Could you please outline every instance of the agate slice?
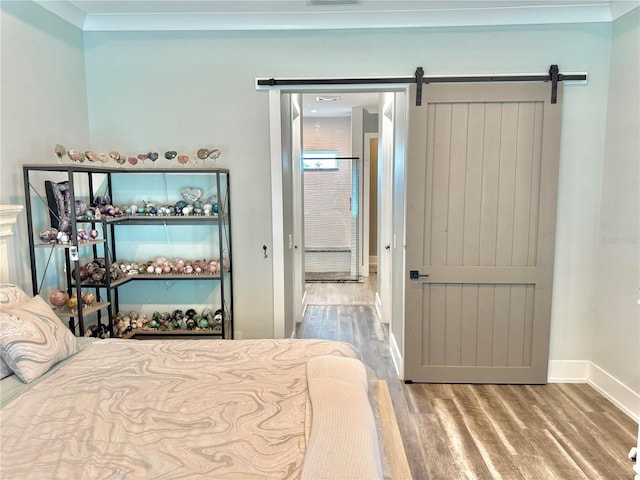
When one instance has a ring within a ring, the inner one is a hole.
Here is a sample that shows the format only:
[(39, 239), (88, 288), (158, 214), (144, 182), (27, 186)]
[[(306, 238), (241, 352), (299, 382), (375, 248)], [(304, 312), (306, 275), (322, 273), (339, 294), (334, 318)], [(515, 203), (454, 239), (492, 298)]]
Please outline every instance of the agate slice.
[(58, 232), (59, 231), (55, 228), (46, 228), (39, 233), (39, 237), (42, 242), (46, 243), (55, 242), (57, 238)]
[(77, 162), (84, 162), (85, 159), (85, 155), (77, 150), (72, 149), (67, 152), (67, 154), (72, 161)]
[(84, 154), (87, 159), (91, 162), (96, 162), (98, 159), (98, 155), (92, 151), (86, 151)]
[(67, 153), (65, 147), (57, 143), (54, 149), (56, 156), (60, 159), (62, 159)]
[(51, 227), (58, 229), (60, 231), (71, 231), (70, 221), (71, 213), (69, 182), (67, 181), (57, 183), (46, 180), (45, 187)]
[(181, 195), (184, 200), (185, 201), (191, 203), (195, 202), (201, 197), (202, 193), (203, 192), (199, 189), (195, 188), (184, 187), (186, 188), (181, 189)]
[(122, 155), (117, 151), (110, 151), (109, 154), (110, 158), (114, 160), (119, 164), (121, 165), (125, 163), (127, 161), (127, 157)]
[(92, 292), (86, 292), (81, 295), (82, 302), (83, 304), (88, 306), (93, 304), (96, 300), (95, 294)]

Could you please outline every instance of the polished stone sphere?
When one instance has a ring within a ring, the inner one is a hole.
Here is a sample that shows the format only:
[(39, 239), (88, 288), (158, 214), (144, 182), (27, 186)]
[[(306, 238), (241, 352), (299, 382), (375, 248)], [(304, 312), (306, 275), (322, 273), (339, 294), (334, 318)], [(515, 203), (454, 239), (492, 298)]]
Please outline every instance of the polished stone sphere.
[(56, 307), (64, 307), (69, 300), (69, 296), (67, 292), (63, 290), (54, 290), (50, 295), (49, 299), (50, 303)]

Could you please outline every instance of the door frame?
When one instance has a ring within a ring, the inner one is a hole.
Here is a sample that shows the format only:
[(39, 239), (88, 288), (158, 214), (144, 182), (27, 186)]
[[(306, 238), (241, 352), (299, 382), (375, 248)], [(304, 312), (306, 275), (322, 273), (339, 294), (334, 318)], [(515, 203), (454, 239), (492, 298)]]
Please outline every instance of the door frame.
[[(304, 264), (304, 210), (302, 164), (292, 160), (291, 164), (292, 178), (292, 197), (299, 200), (293, 202), (292, 208), (293, 220), (293, 294), (293, 315), (303, 317), (306, 307), (306, 294), (304, 286), (305, 279)], [(302, 157), (303, 134), (302, 129), (303, 107), (303, 98), (301, 94), (291, 94), (291, 122), (293, 127), (295, 122), (298, 122), (299, 126), (297, 133), (292, 127), (292, 159), (297, 156)], [(292, 332), (284, 332), (291, 337), (295, 336), (296, 321), (294, 317)]]
[(282, 147), (281, 102), (281, 90), (268, 90), (270, 135), (271, 178), (272, 246), (271, 252), (272, 264), (273, 296), (273, 338), (286, 338), (285, 331), (285, 298), (284, 223), (282, 161), (283, 151)]
[(370, 244), (369, 240), (370, 232), (370, 211), (371, 189), (369, 188), (371, 175), (371, 155), (370, 140), (379, 138), (379, 133), (364, 133), (363, 158), (363, 184), (365, 187), (363, 193), (363, 204), (362, 208), (363, 220), (362, 262), (361, 269), (362, 276), (368, 277), (370, 274)]
[[(271, 179), (272, 243), (273, 315), (274, 322), (273, 327), (274, 338), (285, 338), (285, 275), (284, 252), (286, 241), (284, 233), (284, 223), (282, 165), (283, 148), (281, 144), (282, 126), (281, 98), (282, 94), (301, 93), (308, 91), (329, 93), (334, 92), (354, 92), (364, 91), (381, 93), (390, 92), (405, 92), (407, 100), (409, 96), (409, 89), (411, 82), (406, 83), (368, 84), (330, 86), (319, 84), (292, 87), (281, 87), (275, 86), (268, 89), (269, 103)], [(397, 367), (403, 371), (404, 352), (398, 352), (400, 356)], [(383, 248), (379, 239), (379, 249)], [(404, 319), (397, 319), (404, 324)], [(392, 197), (387, 200), (392, 201)]]
[(388, 323), (390, 328), (393, 324), (392, 317), (392, 265), (394, 244), (393, 217), (394, 212), (393, 207), (393, 174), (394, 170), (393, 165), (387, 162), (386, 158), (394, 155), (395, 136), (393, 132), (395, 119), (395, 94), (391, 91), (380, 96), (379, 105), (379, 129), (378, 188), (378, 246), (377, 250), (378, 264), (376, 303), (379, 315), (383, 323)]

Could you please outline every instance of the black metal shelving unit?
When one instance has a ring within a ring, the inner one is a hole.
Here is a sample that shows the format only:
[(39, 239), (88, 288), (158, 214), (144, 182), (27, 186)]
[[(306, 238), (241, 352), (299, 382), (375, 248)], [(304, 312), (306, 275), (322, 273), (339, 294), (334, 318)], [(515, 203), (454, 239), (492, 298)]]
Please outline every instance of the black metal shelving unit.
[[(57, 314), (63, 318), (69, 318), (69, 327), (74, 333), (85, 334), (85, 319), (89, 314), (97, 313), (98, 323), (103, 324), (103, 310), (107, 315), (106, 327), (113, 336), (113, 314), (119, 310), (119, 287), (131, 282), (162, 280), (187, 281), (218, 281), (220, 290), (220, 307), (223, 312), (223, 320), (220, 334), (216, 332), (185, 330), (157, 331), (152, 329), (133, 331), (128, 337), (145, 338), (154, 338), (165, 335), (192, 337), (212, 336), (231, 339), (233, 335), (233, 296), (230, 212), (230, 179), (228, 169), (206, 168), (111, 168), (91, 165), (67, 164), (41, 165), (23, 165), (23, 178), (24, 182), (33, 294), (39, 294), (44, 280), (44, 273), (40, 281), (38, 275), (43, 269), (46, 274), (53, 255), (61, 249), (64, 253), (66, 289), (70, 296), (74, 291), (80, 300), (83, 290), (95, 290), (97, 302), (89, 307), (82, 307), (80, 301), (78, 310), (56, 309)], [(214, 175), (217, 196), (224, 192), (223, 198), (218, 197), (218, 211), (216, 215), (182, 216), (131, 215), (96, 219), (75, 218), (74, 211), (77, 191), (76, 184), (78, 176), (83, 177), (88, 191), (88, 204), (94, 203), (96, 194), (94, 175), (102, 175), (106, 180), (106, 194), (114, 199), (113, 176), (126, 174), (139, 175), (151, 174), (174, 175)], [(117, 260), (117, 226), (122, 225), (207, 225), (218, 226), (218, 248), (221, 266), (226, 253), (228, 269), (221, 268), (220, 274), (186, 274), (182, 275), (168, 274), (138, 274), (112, 281), (109, 272), (110, 265)], [(58, 172), (69, 184), (69, 200), (71, 208), (70, 242), (66, 245), (38, 243), (34, 223), (34, 197), (40, 198), (43, 209), (48, 210), (48, 204), (41, 191), (45, 186), (33, 185), (32, 176), (35, 171), (54, 173)], [(107, 272), (103, 283), (82, 282), (80, 276), (79, 249), (90, 248), (94, 258), (101, 258), (98, 247), (102, 247)], [(102, 230), (102, 240), (77, 242), (78, 225), (85, 223)], [(44, 266), (38, 265), (35, 249), (48, 248), (50, 252)]]

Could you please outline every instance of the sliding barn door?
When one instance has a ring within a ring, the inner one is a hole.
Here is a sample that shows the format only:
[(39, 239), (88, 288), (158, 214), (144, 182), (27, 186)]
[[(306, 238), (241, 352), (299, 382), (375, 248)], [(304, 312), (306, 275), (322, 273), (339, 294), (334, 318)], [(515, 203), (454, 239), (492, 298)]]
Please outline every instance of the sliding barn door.
[(423, 90), (422, 106), (415, 106), (415, 86), (410, 104), (407, 173), (407, 247), (405, 379), (419, 382), (472, 383), (546, 383), (547, 373), (555, 231), (561, 104), (561, 85), (558, 92), (558, 103), (551, 105), (551, 86), (545, 83), (527, 84), (427, 84)]

